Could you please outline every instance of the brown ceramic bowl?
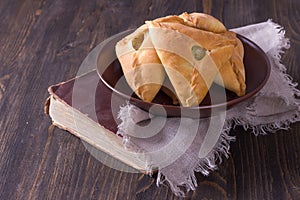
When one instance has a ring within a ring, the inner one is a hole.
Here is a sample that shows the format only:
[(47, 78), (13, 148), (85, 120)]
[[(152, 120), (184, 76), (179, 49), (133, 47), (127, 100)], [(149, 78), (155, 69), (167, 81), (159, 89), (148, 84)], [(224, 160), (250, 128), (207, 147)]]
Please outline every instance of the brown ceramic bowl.
[(173, 105), (171, 98), (162, 92), (159, 92), (155, 98), (151, 103), (144, 102), (135, 95), (128, 85), (123, 75), (123, 72), (119, 62), (115, 54), (115, 49), (114, 49), (116, 42), (133, 31), (132, 29), (121, 33), (107, 40), (103, 43), (98, 55), (98, 63), (97, 70), (101, 80), (107, 87), (113, 91), (113, 96), (116, 95), (122, 99), (136, 106), (155, 115), (161, 115), (171, 117), (186, 117), (199, 118), (208, 117), (222, 111), (227, 110), (241, 102), (245, 101), (257, 93), (265, 84), (270, 74), (270, 64), (266, 55), (260, 47), (248, 39), (240, 35), (237, 35), (243, 44), (245, 53), (244, 54), (244, 62), (246, 77), (246, 95), (239, 97), (232, 92), (223, 89), (223, 87), (213, 84), (208, 94), (198, 107), (183, 107), (179, 105)]

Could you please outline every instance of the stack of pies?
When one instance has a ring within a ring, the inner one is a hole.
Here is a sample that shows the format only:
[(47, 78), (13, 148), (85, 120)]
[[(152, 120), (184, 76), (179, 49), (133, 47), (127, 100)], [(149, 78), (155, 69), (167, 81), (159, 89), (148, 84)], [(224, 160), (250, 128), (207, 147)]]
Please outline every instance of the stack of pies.
[[(214, 82), (235, 93), (239, 96), (244, 95), (246, 87), (245, 80), (245, 73), (243, 61), (244, 52), (243, 45), (234, 32), (228, 31), (220, 21), (209, 15), (201, 13), (184, 13), (178, 16), (175, 15), (159, 18), (152, 21), (148, 21), (131, 34), (124, 38), (116, 44), (116, 53), (122, 68), (126, 81), (139, 98), (150, 103), (161, 89), (174, 99), (174, 103), (178, 100), (181, 105), (187, 107), (198, 106), (207, 94), (211, 86)], [(172, 87), (166, 90), (166, 85)]]

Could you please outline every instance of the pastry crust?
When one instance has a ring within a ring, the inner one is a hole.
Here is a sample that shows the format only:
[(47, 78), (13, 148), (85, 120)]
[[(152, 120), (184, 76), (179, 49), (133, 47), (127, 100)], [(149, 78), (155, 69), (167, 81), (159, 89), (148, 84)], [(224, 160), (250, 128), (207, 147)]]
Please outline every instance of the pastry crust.
[(219, 74), (216, 78), (214, 82), (234, 92), (239, 96), (245, 95), (246, 88), (245, 79), (245, 71), (243, 61), (244, 51), (242, 43), (237, 37), (235, 33), (230, 31), (227, 31), (225, 26), (217, 19), (209, 15), (202, 13), (194, 13), (188, 14), (186, 12), (178, 16), (183, 19), (184, 19), (184, 23), (189, 26), (197, 28), (203, 30), (209, 31), (213, 33), (218, 33), (231, 39), (234, 40), (236, 44), (233, 53), (232, 58), (225, 64), (226, 66), (221, 69)]
[[(233, 32), (227, 31), (225, 26), (217, 19), (209, 15), (202, 13), (193, 13), (189, 14), (185, 12), (178, 16), (172, 15), (156, 19), (152, 21), (148, 21), (134, 32), (117, 43), (116, 48), (117, 56), (121, 64), (127, 82), (134, 92), (143, 100), (147, 102), (151, 102), (160, 89), (172, 98), (174, 103), (177, 103), (176, 96), (183, 106), (195, 106), (199, 105), (207, 93), (212, 83), (214, 82), (234, 92), (239, 96), (244, 95), (246, 90), (245, 77), (245, 71), (243, 61), (244, 51), (242, 43)], [(166, 74), (176, 94), (162, 87)]]
[(178, 16), (176, 15), (171, 15), (164, 17), (163, 17), (153, 20), (160, 23), (165, 22), (178, 23), (182, 24), (199, 29), (215, 33), (222, 33), (227, 31), (226, 27), (219, 20), (212, 16), (204, 13), (193, 13), (189, 14), (185, 12)]
[[(153, 22), (148, 22), (150, 36), (157, 53), (163, 65), (180, 101), (183, 106), (197, 106), (203, 99), (206, 95), (218, 72), (231, 57), (235, 44), (235, 40), (228, 39), (227, 37), (209, 32), (189, 27), (179, 23), (151, 21)], [(198, 46), (206, 49), (205, 55), (201, 60), (197, 60), (193, 55), (191, 51), (193, 46)]]
[(183, 19), (185, 24), (189, 26), (203, 30), (210, 31), (208, 32), (221, 33), (226, 32), (226, 28), (223, 24), (222, 22), (210, 15), (203, 13), (193, 13), (189, 14), (186, 12), (185, 12), (178, 16)]
[(123, 72), (127, 82), (132, 89), (138, 97), (147, 102), (151, 102), (159, 91), (163, 82), (165, 77), (165, 73), (164, 69), (156, 52), (152, 44), (148, 31), (148, 26), (145, 24), (139, 28), (133, 33), (124, 38), (116, 44), (116, 53), (119, 60), (121, 64)]
[(245, 95), (246, 90), (245, 75), (245, 70), (243, 62), (244, 54), (244, 50), (242, 42), (237, 38), (235, 33), (233, 32), (227, 31), (227, 32), (223, 34), (229, 36), (227, 37), (235, 38), (236, 42), (236, 46), (234, 47), (233, 54), (230, 60), (226, 63), (226, 67), (222, 68), (219, 75), (216, 78), (214, 82), (222, 86), (224, 85), (224, 87), (231, 91), (235, 92), (237, 96), (241, 96)]

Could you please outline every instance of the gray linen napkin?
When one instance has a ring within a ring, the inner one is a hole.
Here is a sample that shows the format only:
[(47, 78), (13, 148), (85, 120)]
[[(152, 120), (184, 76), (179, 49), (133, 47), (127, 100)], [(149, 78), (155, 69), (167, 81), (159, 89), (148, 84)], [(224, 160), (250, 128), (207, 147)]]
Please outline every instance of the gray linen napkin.
[(289, 48), (289, 40), (284, 37), (285, 33), (284, 29), (270, 20), (265, 22), (234, 29), (231, 30), (248, 38), (257, 44), (266, 52), (271, 64), (271, 72), (270, 77), (263, 89), (255, 96), (248, 100), (241, 103), (225, 112), (210, 118), (201, 119), (179, 118), (166, 118), (158, 116), (154, 116), (130, 104), (120, 108), (119, 117), (121, 121), (118, 127), (118, 134), (122, 135), (124, 139), (124, 143), (126, 147), (134, 148), (138, 156), (142, 156), (147, 159), (147, 167), (150, 171), (152, 167), (158, 167), (158, 172), (157, 185), (167, 182), (175, 194), (183, 197), (186, 191), (193, 190), (197, 187), (197, 182), (194, 173), (199, 172), (207, 176), (210, 171), (217, 168), (217, 163), (221, 162), (222, 156), (228, 157), (229, 152), (230, 142), (235, 140), (235, 137), (229, 136), (229, 132), (235, 125), (241, 125), (245, 130), (251, 129), (255, 135), (268, 133), (281, 129), (287, 129), (290, 123), (300, 121), (300, 92), (296, 87), (291, 78), (286, 72), (285, 66), (280, 63), (281, 55), (285, 49)]

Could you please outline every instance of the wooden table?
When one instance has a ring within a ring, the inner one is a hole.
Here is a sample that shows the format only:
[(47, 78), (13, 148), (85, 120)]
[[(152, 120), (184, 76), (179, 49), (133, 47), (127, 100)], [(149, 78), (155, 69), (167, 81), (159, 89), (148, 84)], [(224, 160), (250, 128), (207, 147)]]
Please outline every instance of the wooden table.
[[(154, 178), (141, 174), (124, 173), (107, 167), (90, 155), (80, 140), (67, 132), (52, 126), (49, 116), (44, 114), (44, 103), (48, 95), (47, 88), (48, 86), (74, 77), (82, 61), (95, 46), (110, 36), (130, 28), (138, 26), (146, 20), (170, 14), (179, 14), (184, 11), (195, 11), (209, 13), (220, 19), (229, 28), (265, 21), (270, 18), (284, 27), (291, 42), (291, 47), (282, 58), (282, 62), (287, 66), (289, 74), (293, 76), (294, 81), (300, 82), (300, 0), (256, 0), (248, 1), (232, 0), (172, 1), (168, 0), (156, 1), (127, 1), (92, 0), (88, 1), (46, 0), (0, 0), (0, 87), (0, 199), (151, 199), (178, 199), (167, 186), (156, 187)], [(217, 170), (207, 177), (197, 174), (198, 186), (197, 190), (186, 194), (190, 199), (300, 199), (300, 123), (296, 123), (288, 130), (262, 136), (255, 136), (250, 132), (244, 132), (240, 129), (232, 132), (238, 138), (231, 146), (229, 159), (224, 159)]]

